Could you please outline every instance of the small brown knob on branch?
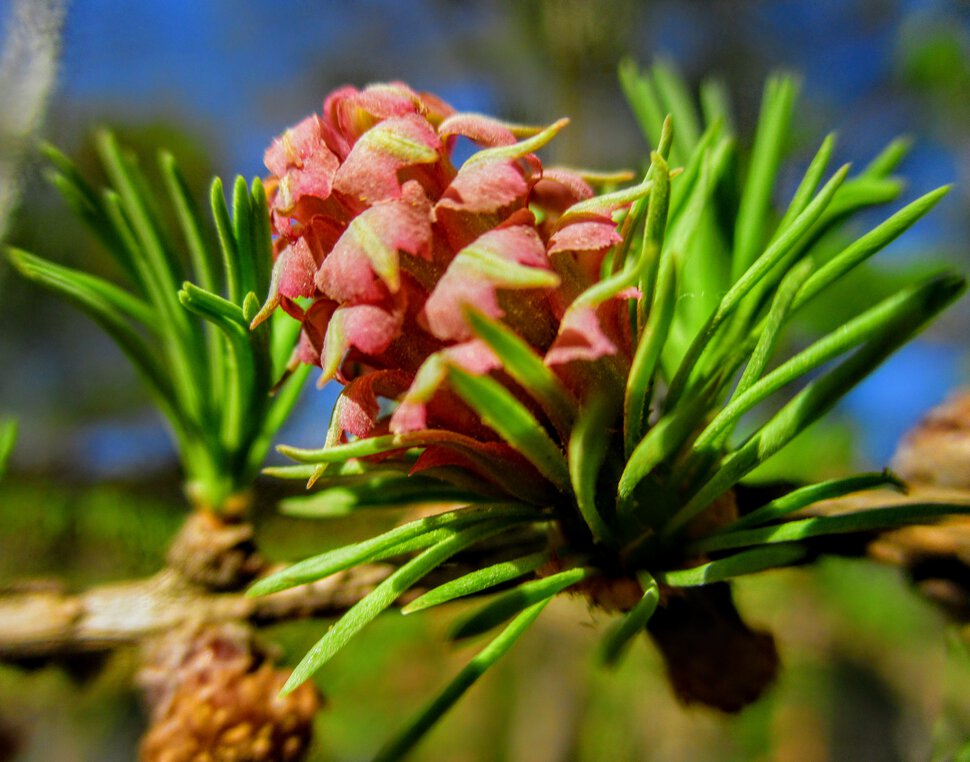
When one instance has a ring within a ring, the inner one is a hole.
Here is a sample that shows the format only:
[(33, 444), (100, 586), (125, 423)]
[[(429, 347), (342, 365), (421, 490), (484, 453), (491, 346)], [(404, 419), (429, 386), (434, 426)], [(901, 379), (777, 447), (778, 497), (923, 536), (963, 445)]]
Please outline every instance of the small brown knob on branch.
[(257, 552), (253, 539), (253, 529), (251, 524), (226, 518), (208, 511), (197, 511), (189, 517), (170, 547), (167, 558), (169, 565), (188, 581), (201, 587), (216, 591), (239, 590), (248, 584), (264, 567), (264, 562)]

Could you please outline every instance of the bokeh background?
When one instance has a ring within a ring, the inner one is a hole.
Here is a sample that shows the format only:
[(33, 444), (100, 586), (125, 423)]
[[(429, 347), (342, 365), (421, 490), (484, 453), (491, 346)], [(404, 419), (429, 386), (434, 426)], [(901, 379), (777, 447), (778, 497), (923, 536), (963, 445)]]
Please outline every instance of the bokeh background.
[[(915, 146), (899, 173), (909, 180), (901, 203), (946, 182), (957, 187), (934, 212), (852, 280), (840, 298), (812, 318), (819, 329), (840, 321), (840, 310), (874, 300), (905, 277), (949, 264), (970, 271), (970, 2), (936, 0), (444, 0), (333, 2), (257, 0), (75, 0), (66, 10), (58, 72), (42, 134), (95, 173), (92, 131), (108, 125), (149, 158), (160, 144), (175, 151), (200, 196), (212, 175), (261, 175), (263, 150), (277, 133), (316, 108), (336, 85), (396, 79), (439, 94), (457, 107), (535, 123), (567, 115), (574, 121), (547, 153), (556, 162), (603, 168), (640, 168), (647, 150), (619, 91), (615, 73), (621, 58), (670, 61), (693, 83), (718, 75), (734, 93), (740, 133), (750, 136), (764, 77), (780, 67), (802, 76), (793, 153), (777, 192), (784, 201), (824, 133), (838, 129), (837, 161), (866, 162), (897, 134), (911, 135)], [(733, 720), (675, 705), (652, 650), (639, 647), (615, 674), (600, 674), (591, 662), (595, 617), (565, 601), (451, 716), (414, 757), (432, 760), (826, 760), (914, 760), (944, 754), (970, 733), (970, 661), (938, 612), (909, 591), (892, 570), (834, 561), (813, 572), (787, 572), (739, 585), (739, 601), (752, 620), (776, 630), (788, 670), (767, 699)], [(24, 283), (3, 263), (0, 272), (0, 414), (17, 416), (22, 430), (9, 477), (0, 485), (0, 584), (23, 576), (62, 575), (79, 585), (154, 571), (184, 510), (167, 433), (119, 353), (95, 327), (62, 303)], [(970, 308), (963, 302), (857, 389), (825, 424), (814, 427), (771, 470), (816, 477), (887, 464), (900, 434), (951, 389), (970, 383)], [(318, 760), (360, 760), (469, 656), (442, 646), (443, 618), (405, 619), (392, 613), (319, 675), (331, 706), (319, 718)], [(53, 668), (29, 674), (0, 667), (0, 728), (20, 741), (19, 760), (132, 760), (143, 721), (128, 682), (132, 660), (122, 653), (102, 669), (75, 676)], [(68, 264), (107, 274), (112, 268), (44, 183), (42, 163), (31, 153), (23, 170), (23, 194), (9, 226), (8, 241)], [(274, 486), (265, 485), (259, 522), (267, 554), (294, 559), (356, 536), (359, 526), (301, 524), (273, 516)], [(309, 390), (283, 442), (319, 445), (336, 389)], [(291, 625), (271, 634), (291, 661), (297, 659), (323, 625)], [(12, 2), (0, 0), (0, 25), (10, 21)], [(0, 111), (18, 108), (0, 92)]]

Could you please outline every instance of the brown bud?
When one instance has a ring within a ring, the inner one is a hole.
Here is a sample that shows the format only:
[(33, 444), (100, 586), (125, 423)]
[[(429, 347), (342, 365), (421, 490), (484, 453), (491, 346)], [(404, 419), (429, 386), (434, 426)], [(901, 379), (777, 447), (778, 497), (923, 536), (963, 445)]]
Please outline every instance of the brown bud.
[(149, 706), (151, 724), (140, 749), (142, 762), (194, 762), (201, 759), (216, 762), (293, 762), (304, 759), (310, 745), (313, 717), (322, 700), (311, 682), (282, 698), (278, 694), (288, 676), (288, 671), (275, 669), (253, 638), (251, 629), (241, 624), (233, 623), (174, 631), (162, 637), (146, 648), (144, 665), (138, 676)]
[[(958, 621), (970, 621), (970, 516), (955, 516), (929, 525), (910, 526), (883, 533), (867, 547), (870, 557), (905, 568), (925, 595), (940, 604)], [(924, 494), (928, 500), (940, 499), (949, 502), (970, 502), (970, 389), (952, 395), (945, 403), (930, 411), (919, 424), (904, 437), (893, 459), (893, 469), (913, 485), (912, 498), (917, 499)]]
[(660, 650), (665, 662), (668, 677), (678, 698), (686, 704), (700, 703), (727, 712), (737, 712), (757, 700), (774, 681), (779, 667), (779, 658), (772, 634), (753, 630), (744, 623), (734, 605), (729, 586), (724, 582), (701, 587), (663, 590), (664, 605), (658, 608), (648, 626), (648, 631)]
[(898, 448), (891, 467), (906, 481), (940, 487), (970, 490), (970, 391), (962, 391), (953, 395), (943, 404), (931, 410), (923, 420), (905, 436)]

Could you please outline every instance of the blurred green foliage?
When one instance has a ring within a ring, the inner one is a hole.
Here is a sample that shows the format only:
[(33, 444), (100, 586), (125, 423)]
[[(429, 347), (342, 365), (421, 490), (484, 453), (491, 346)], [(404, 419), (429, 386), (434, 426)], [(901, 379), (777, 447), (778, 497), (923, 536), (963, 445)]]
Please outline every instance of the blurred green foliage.
[[(737, 591), (739, 605), (753, 624), (775, 631), (785, 665), (780, 681), (764, 700), (734, 718), (678, 706), (664, 680), (661, 659), (643, 638), (612, 674), (596, 666), (593, 655), (602, 618), (578, 599), (558, 600), (542, 620), (425, 742), (413, 759), (464, 762), (599, 760), (738, 762), (745, 760), (906, 760), (951, 758), (970, 733), (970, 648), (896, 570), (864, 562), (832, 560), (813, 570), (790, 570), (741, 581)], [(67, 486), (18, 477), (0, 484), (0, 585), (22, 575), (63, 572), (79, 585), (155, 571), (183, 512), (177, 491), (127, 485)], [(481, 646), (450, 648), (441, 644), (453, 611), (407, 618), (393, 610), (365, 630), (341, 658), (328, 663), (315, 679), (330, 702), (318, 717), (314, 762), (349, 762), (374, 752), (378, 743), (438, 688)], [(130, 681), (135, 665), (133, 652), (121, 652), (81, 681), (56, 667), (27, 672), (9, 667), (0, 668), (0, 700), (5, 724), (23, 736), (22, 762), (73, 760), (131, 760), (143, 722)], [(306, 522), (280, 517), (262, 500), (258, 529), (271, 558), (320, 547), (324, 537)], [(319, 635), (319, 623), (296, 622), (267, 629), (265, 639), (280, 646), (285, 661), (294, 664)], [(364, 536), (364, 528), (333, 519), (333, 544)], [(371, 532), (394, 520), (392, 513), (375, 512)]]

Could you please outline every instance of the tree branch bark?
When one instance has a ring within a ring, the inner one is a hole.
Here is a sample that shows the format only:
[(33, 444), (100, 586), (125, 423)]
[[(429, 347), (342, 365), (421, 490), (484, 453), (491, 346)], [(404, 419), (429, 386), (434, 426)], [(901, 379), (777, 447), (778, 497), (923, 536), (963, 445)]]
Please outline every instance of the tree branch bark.
[(264, 597), (248, 598), (241, 592), (215, 592), (187, 581), (176, 571), (167, 569), (150, 578), (102, 585), (77, 594), (68, 594), (51, 589), (23, 587), (0, 595), (0, 660), (11, 661), (60, 658), (75, 654), (105, 652), (121, 646), (135, 645), (148, 638), (184, 625), (214, 624), (229, 621), (245, 621), (262, 624), (312, 617), (332, 617), (344, 612), (382, 581), (395, 569), (391, 564), (365, 565), (316, 582)]
[[(170, 566), (150, 578), (101, 585), (73, 595), (46, 583), (27, 583), (0, 593), (0, 661), (57, 659), (84, 653), (103, 653), (118, 647), (133, 645), (183, 625), (199, 625), (238, 621), (261, 625), (314, 617), (336, 617), (350, 608), (397, 568), (391, 564), (367, 564), (309, 584), (261, 597), (249, 598), (240, 589), (223, 593), (191, 580), (179, 568), (198, 569), (198, 547), (191, 550), (192, 565), (170, 556)], [(948, 557), (970, 571), (970, 519), (959, 518), (872, 535), (875, 542), (860, 542), (859, 553), (912, 570), (926, 565), (928, 558)], [(889, 492), (866, 492), (814, 505), (809, 513), (827, 515), (909, 502), (946, 502), (970, 504), (970, 492), (920, 487), (907, 495)], [(236, 553), (249, 536), (238, 524), (220, 532), (209, 517), (192, 517), (172, 548), (184, 548), (187, 537), (201, 537), (199, 522), (220, 554)], [(231, 545), (219, 540), (230, 533), (239, 541)], [(405, 602), (422, 591), (414, 590), (401, 602)]]

